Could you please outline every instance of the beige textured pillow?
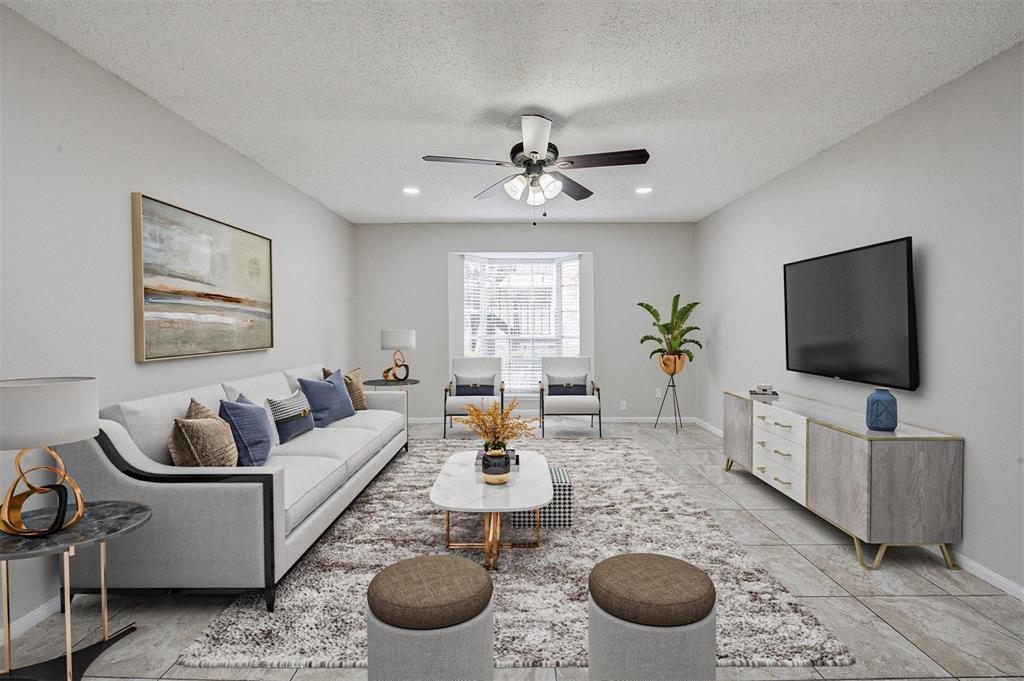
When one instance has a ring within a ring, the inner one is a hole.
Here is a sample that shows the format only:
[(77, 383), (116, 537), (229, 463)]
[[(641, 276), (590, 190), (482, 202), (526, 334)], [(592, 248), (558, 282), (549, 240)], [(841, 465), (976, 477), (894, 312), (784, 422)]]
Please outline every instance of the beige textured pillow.
[[(345, 385), (353, 404), (354, 409), (359, 410), (366, 410), (368, 407), (365, 398), (361, 372), (361, 368), (356, 368), (344, 374), (344, 379)], [(332, 375), (334, 371), (324, 367), (323, 372), (324, 381)]]
[(192, 400), (184, 418), (176, 418), (167, 443), (174, 465), (187, 467), (236, 466), (238, 459), (237, 448), (229, 424), (197, 401)]

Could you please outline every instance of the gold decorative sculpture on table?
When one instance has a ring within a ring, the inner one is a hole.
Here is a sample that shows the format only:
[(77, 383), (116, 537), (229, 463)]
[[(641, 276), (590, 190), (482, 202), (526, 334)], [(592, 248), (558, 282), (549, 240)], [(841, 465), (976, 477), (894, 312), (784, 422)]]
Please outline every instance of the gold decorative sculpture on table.
[(383, 380), (400, 382), (409, 379), (409, 368), (403, 350), (416, 348), (416, 340), (415, 329), (390, 329), (381, 331), (381, 341), (380, 345), (382, 350), (393, 350), (392, 365), (382, 372)]
[[(98, 393), (95, 378), (77, 377), (53, 377), (0, 380), (0, 450), (19, 450), (15, 458), (16, 477), (7, 490), (0, 507), (0, 531), (10, 535), (24, 537), (43, 537), (73, 526), (84, 517), (85, 505), (81, 489), (69, 474), (63, 461), (52, 446), (76, 442), (97, 436), (99, 432)], [(39, 494), (55, 494), (58, 500), (54, 517), (49, 527), (26, 527), (22, 515), (23, 507), (30, 498)], [(52, 465), (23, 466), (24, 458), (35, 450), (45, 453), (52, 459)], [(55, 482), (44, 484), (31, 481), (28, 477), (34, 473), (50, 473), (56, 476)], [(73, 496), (73, 514), (67, 517), (71, 500)]]

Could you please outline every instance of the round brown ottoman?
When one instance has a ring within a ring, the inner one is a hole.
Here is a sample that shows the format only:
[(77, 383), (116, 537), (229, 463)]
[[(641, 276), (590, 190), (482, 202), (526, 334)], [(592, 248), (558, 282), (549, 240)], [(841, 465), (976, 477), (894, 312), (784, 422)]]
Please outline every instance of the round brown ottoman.
[(589, 648), (590, 680), (641, 678), (651, 681), (690, 679), (714, 679), (716, 663), (715, 618), (715, 588), (708, 575), (698, 568), (678, 558), (656, 554), (626, 554), (607, 559), (595, 566), (589, 577)]
[(427, 681), (458, 678), (493, 679), (493, 588), (490, 576), (483, 567), (462, 557), (447, 555), (429, 555), (400, 561), (384, 569), (373, 578), (368, 589), (368, 680)]

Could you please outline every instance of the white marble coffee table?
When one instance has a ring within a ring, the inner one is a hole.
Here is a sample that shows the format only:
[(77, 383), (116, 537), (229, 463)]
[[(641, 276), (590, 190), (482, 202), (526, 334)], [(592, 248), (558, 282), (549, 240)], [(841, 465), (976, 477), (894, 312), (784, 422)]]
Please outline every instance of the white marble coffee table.
[[(444, 464), (431, 490), (430, 497), (433, 504), (445, 511), (445, 546), (450, 549), (484, 549), (484, 567), (497, 569), (500, 548), (532, 548), (540, 545), (540, 509), (553, 500), (553, 488), (546, 458), (538, 452), (518, 451), (520, 463), (518, 469), (514, 471), (505, 485), (489, 485), (484, 482), (481, 470), (476, 467), (477, 451), (458, 452), (450, 456)], [(506, 512), (535, 510), (535, 543), (501, 543), (501, 514)], [(484, 513), (484, 542), (451, 542), (451, 512)]]

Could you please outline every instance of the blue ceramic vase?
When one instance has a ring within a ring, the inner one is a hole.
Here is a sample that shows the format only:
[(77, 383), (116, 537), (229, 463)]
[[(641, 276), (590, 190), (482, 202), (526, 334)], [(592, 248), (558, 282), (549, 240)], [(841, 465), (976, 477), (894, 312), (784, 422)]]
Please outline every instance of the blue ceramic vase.
[(877, 388), (867, 397), (866, 424), (869, 429), (879, 431), (894, 431), (897, 427), (898, 422), (897, 413), (897, 401), (895, 396), (890, 393), (888, 389), (882, 388)]

